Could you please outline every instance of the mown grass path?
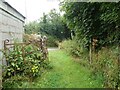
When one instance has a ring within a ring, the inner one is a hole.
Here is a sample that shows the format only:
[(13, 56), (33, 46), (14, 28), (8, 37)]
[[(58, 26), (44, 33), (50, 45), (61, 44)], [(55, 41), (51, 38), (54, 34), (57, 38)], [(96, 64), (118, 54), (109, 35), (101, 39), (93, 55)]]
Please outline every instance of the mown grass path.
[(36, 85), (37, 87), (46, 88), (98, 88), (102, 86), (97, 82), (99, 81), (95, 80), (91, 80), (90, 75), (90, 71), (84, 67), (80, 65), (81, 64), (75, 62), (68, 54), (63, 51), (59, 50), (55, 50), (53, 51), (49, 51), (49, 59), (51, 63), (51, 64), (53, 67), (54, 68), (44, 74), (43, 76), (37, 79), (37, 83)]

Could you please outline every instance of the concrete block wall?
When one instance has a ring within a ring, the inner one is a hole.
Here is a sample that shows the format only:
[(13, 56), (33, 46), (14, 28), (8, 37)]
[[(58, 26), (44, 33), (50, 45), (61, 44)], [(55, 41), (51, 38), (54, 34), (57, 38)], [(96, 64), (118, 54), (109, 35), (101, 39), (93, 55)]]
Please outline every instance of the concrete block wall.
[[(2, 86), (2, 67), (0, 66), (0, 90)], [(0, 50), (2, 47), (1, 42), (2, 44), (2, 37), (1, 28), (0, 31)], [(0, 51), (0, 65), (3, 65), (2, 64), (2, 53)]]
[(22, 41), (22, 37), (24, 32), (24, 27), (23, 29), (25, 17), (21, 14), (15, 9), (13, 7), (3, 0), (0, 0), (0, 48), (3, 48), (3, 42), (5, 39), (9, 39), (10, 40), (14, 38), (15, 39), (19, 39), (19, 41)]
[[(3, 44), (4, 40), (8, 39), (10, 40), (14, 38), (15, 39), (19, 39), (17, 40), (22, 41), (22, 37), (24, 32), (24, 27), (23, 29), (25, 17), (21, 14), (15, 9), (13, 7), (3, 0), (0, 0), (0, 49), (3, 49), (4, 43)], [(0, 51), (0, 65), (4, 63), (5, 61), (2, 62), (1, 57), (2, 57), (2, 53)], [(0, 66), (0, 80), (2, 75), (2, 70)], [(0, 81), (0, 86), (1, 88), (2, 81)]]
[[(1, 27), (2, 29), (2, 23), (1, 25), (2, 21), (2, 16), (0, 13), (0, 50), (2, 47), (2, 36), (1, 29), (2, 31)], [(0, 90), (2, 86), (2, 67), (0, 66)], [(3, 65), (2, 64), (2, 53), (0, 51), (0, 65)], [(0, 12), (1, 13), (1, 9)]]

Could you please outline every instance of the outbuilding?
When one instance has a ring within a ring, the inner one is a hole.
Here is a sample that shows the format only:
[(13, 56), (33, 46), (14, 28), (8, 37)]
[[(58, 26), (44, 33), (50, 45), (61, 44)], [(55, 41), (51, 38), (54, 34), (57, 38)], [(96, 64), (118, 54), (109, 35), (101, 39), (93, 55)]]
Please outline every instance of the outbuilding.
[[(24, 28), (25, 17), (14, 8), (7, 2), (4, 0), (0, 0), (0, 49), (3, 49), (4, 43), (3, 44), (4, 40), (9, 39), (9, 40), (18, 39), (20, 41), (22, 41), (23, 38)], [(2, 54), (0, 52), (0, 64), (2, 64), (1, 58)], [(0, 73), (1, 76), (1, 72)], [(0, 70), (1, 71), (1, 68)]]

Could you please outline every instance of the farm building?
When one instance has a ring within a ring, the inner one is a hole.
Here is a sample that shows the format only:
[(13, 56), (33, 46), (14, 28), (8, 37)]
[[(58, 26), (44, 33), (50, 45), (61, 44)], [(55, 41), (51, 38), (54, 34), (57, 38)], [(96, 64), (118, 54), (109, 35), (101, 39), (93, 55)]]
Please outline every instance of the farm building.
[[(24, 26), (25, 17), (21, 14), (14, 8), (8, 3), (4, 0), (0, 0), (0, 49), (3, 49), (4, 43), (3, 44), (4, 40), (8, 39), (11, 40), (18, 38), (20, 42), (21, 40), (22, 42), (22, 37), (24, 30), (23, 26)], [(2, 62), (0, 59), (0, 64), (2, 64)], [(0, 52), (0, 56), (1, 58), (1, 54)], [(1, 72), (0, 74), (1, 76)]]
[(5, 39), (10, 39), (10, 40), (14, 38), (19, 38), (19, 40), (22, 40), (22, 35), (24, 31), (23, 27), (24, 25), (25, 17), (21, 14), (9, 4), (3, 0), (0, 0), (0, 48), (4, 47), (3, 46), (2, 44)]

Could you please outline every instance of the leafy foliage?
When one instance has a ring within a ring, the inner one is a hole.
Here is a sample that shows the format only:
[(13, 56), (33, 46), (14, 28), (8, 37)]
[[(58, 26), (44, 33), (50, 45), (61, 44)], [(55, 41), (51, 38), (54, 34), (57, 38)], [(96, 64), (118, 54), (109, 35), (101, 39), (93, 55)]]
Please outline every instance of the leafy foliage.
[(99, 76), (96, 78), (99, 78), (101, 76), (103, 78), (102, 82), (104, 83), (104, 87), (116, 88), (120, 87), (119, 78), (119, 69), (120, 71), (118, 64), (118, 58), (116, 58), (118, 54), (118, 52), (117, 48), (113, 47), (115, 48), (104, 48), (96, 54), (94, 52), (93, 56), (93, 60), (94, 60), (92, 64), (91, 65), (92, 69), (91, 67), (92, 75), (97, 76)]
[(84, 53), (85, 55), (86, 50), (85, 50), (83, 46), (82, 48), (82, 43), (78, 45), (78, 41), (77, 43), (76, 39), (72, 39), (74, 40), (64, 40), (62, 43), (61, 42), (59, 47), (62, 49), (66, 50), (67, 53), (68, 51), (68, 53), (77, 57), (79, 57), (83, 56)]
[[(76, 33), (77, 41), (75, 42), (79, 42), (77, 46), (80, 45), (81, 45), (83, 39), (87, 40), (84, 42), (83, 43), (83, 47), (87, 47), (89, 50), (92, 43), (93, 45), (93, 39), (97, 39), (98, 41), (95, 47), (95, 50), (97, 50), (97, 52), (92, 52), (92, 63), (88, 65), (90, 66), (91, 64), (91, 68), (94, 75), (102, 78), (104, 83), (105, 83), (104, 87), (118, 88), (120, 87), (119, 78), (120, 69), (119, 66), (119, 59), (116, 59), (119, 55), (115, 53), (114, 52), (115, 48), (113, 49), (110, 48), (110, 47), (114, 45), (114, 46), (118, 45), (119, 48), (120, 40), (120, 17), (120, 2), (111, 2), (107, 3), (103, 2), (86, 2), (88, 3), (82, 2), (67, 2), (67, 0), (61, 2), (61, 10), (65, 12), (64, 17), (64, 19), (67, 24), (69, 28), (73, 29)], [(77, 52), (76, 48), (74, 47), (75, 52)], [(109, 49), (106, 50), (106, 48), (109, 48)], [(104, 49), (101, 48), (105, 47), (104, 48)], [(119, 50), (118, 48), (117, 50)], [(87, 56), (88, 58), (88, 55)]]
[(38, 21), (32, 21), (34, 22), (29, 22), (29, 24), (25, 25), (24, 29), (25, 27), (25, 33), (30, 34), (34, 33), (38, 33), (40, 27), (38, 23), (36, 22)]
[(75, 30), (79, 39), (86, 38), (87, 40), (87, 44), (84, 44), (88, 46), (91, 42), (90, 42), (92, 38), (97, 38), (99, 42), (98, 43), (98, 47), (100, 47), (108, 45), (112, 45), (119, 42), (120, 36), (120, 27), (119, 23), (120, 21), (119, 17), (120, 13), (120, 6), (119, 2), (117, 3), (108, 3), (102, 2), (104, 3), (94, 2), (85, 3), (71, 2), (67, 2), (65, 1), (61, 3), (61, 11), (62, 9), (65, 13), (64, 16), (67, 24), (70, 28)]
[(54, 9), (52, 10), (47, 14), (43, 13), (43, 17), (42, 17), (37, 21), (36, 21), (26, 24), (25, 29), (26, 33), (30, 34), (32, 33), (36, 33), (49, 36), (55, 38), (56, 38), (56, 39), (61, 41), (62, 40), (70, 37), (70, 31), (67, 27), (65, 22), (63, 20), (61, 15)]
[(14, 47), (14, 49), (9, 51), (6, 51), (4, 54), (6, 58), (8, 65), (9, 66), (4, 66), (3, 81), (6, 80), (8, 79), (6, 78), (9, 78), (13, 76), (18, 75), (25, 77), (27, 77), (30, 79), (28, 80), (33, 80), (35, 77), (40, 76), (44, 69), (45, 69), (46, 65), (48, 65), (48, 61), (45, 61), (43, 58), (42, 52), (40, 51), (39, 51), (38, 47), (32, 44), (24, 46), (23, 46), (16, 44)]

